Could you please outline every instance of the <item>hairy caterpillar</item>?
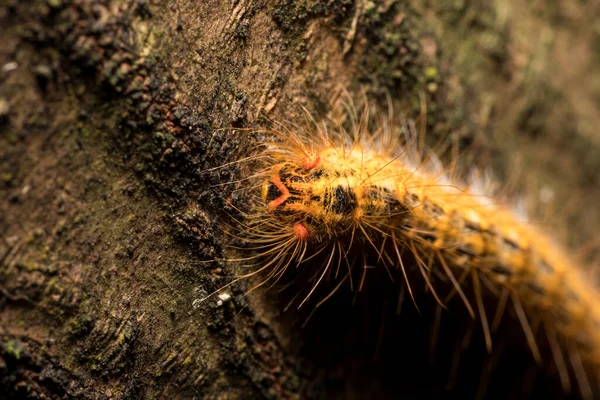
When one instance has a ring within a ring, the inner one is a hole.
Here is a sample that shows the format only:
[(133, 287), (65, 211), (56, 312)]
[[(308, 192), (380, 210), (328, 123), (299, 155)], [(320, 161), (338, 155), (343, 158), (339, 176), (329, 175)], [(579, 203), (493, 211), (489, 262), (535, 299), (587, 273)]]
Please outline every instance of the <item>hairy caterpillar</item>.
[[(257, 260), (256, 269), (238, 279), (264, 272), (266, 277), (258, 286), (277, 283), (291, 266), (308, 273), (309, 288), (298, 303), (302, 307), (323, 281), (337, 281), (332, 292), (316, 305), (321, 304), (346, 282), (354, 287), (353, 278), (358, 275), (358, 292), (362, 289), (365, 277), (371, 267), (382, 267), (406, 289), (416, 306), (415, 286), (422, 283), (443, 309), (454, 295), (459, 297), (470, 316), (479, 319), (488, 351), (493, 347), (493, 334), (509, 309), (518, 321), (533, 358), (539, 363), (553, 364), (565, 389), (575, 380), (583, 398), (592, 398), (596, 392), (595, 376), (600, 366), (600, 296), (557, 245), (500, 203), (478, 193), (474, 185), (455, 184), (433, 152), (426, 149), (413, 130), (404, 128), (401, 135), (395, 135), (390, 121), (372, 125), (366, 112), (360, 120), (349, 105), (348, 120), (336, 119), (334, 126), (310, 121), (300, 126), (282, 125), (275, 131), (268, 132), (273, 138), (259, 155), (249, 158), (260, 165), (253, 176), (256, 205), (241, 224), (245, 240), (256, 254), (243, 260)], [(547, 356), (542, 361), (542, 345), (548, 349)], [(495, 304), (494, 313), (489, 312), (489, 302)]]

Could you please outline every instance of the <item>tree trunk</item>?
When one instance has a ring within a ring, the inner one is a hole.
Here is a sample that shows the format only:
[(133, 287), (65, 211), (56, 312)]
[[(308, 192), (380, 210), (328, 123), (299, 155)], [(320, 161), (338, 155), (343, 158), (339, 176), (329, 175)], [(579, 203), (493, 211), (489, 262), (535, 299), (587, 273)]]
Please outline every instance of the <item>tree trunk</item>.
[[(429, 363), (429, 318), (408, 310), (395, 341), (402, 345), (383, 357), (377, 356), (377, 337), (390, 326), (344, 297), (319, 308), (306, 328), (299, 327), (307, 316), (288, 309), (276, 294), (243, 296), (248, 287), (243, 281), (229, 287), (226, 296), (195, 302), (231, 280), (232, 265), (211, 260), (227, 258), (225, 225), (250, 199), (242, 184), (218, 186), (219, 182), (243, 179), (239, 164), (208, 171), (249, 154), (253, 136), (218, 128), (268, 126), (270, 119), (291, 120), (306, 108), (319, 117), (327, 112), (330, 93), (342, 88), (382, 104), (389, 93), (396, 109), (415, 119), (426, 109), (428, 140), (459, 144), (468, 159), (481, 158), (505, 184), (520, 165), (517, 188), (533, 193), (532, 204), (544, 203), (537, 216), (550, 209), (553, 234), (572, 247), (583, 245), (598, 230), (600, 189), (600, 110), (599, 9), (597, 2), (487, 2), (483, 1), (251, 0), (0, 0), (0, 398), (297, 398), (428, 397), (445, 395), (450, 372)], [(486, 366), (475, 361), (460, 369), (453, 389), (470, 397), (480, 381), (468, 371)], [(516, 376), (498, 374), (496, 378), (509, 387)], [(452, 358), (454, 346), (441, 341)]]

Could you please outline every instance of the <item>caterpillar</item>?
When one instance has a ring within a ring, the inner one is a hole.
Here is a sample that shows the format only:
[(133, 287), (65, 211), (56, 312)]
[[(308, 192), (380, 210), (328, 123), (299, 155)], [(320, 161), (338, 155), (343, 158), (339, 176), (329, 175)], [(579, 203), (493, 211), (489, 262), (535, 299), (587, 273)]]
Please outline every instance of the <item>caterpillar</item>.
[[(574, 379), (582, 398), (593, 398), (598, 392), (595, 381), (600, 365), (600, 295), (559, 246), (500, 202), (482, 194), (475, 183), (465, 184), (447, 174), (444, 166), (433, 150), (426, 148), (418, 134), (405, 123), (399, 135), (391, 119), (372, 124), (367, 106), (359, 119), (353, 105), (345, 102), (345, 117), (333, 118), (333, 124), (307, 118), (304, 124), (279, 124), (276, 130), (263, 131), (273, 139), (264, 142), (260, 154), (247, 158), (258, 165), (249, 179), (253, 182), (254, 206), (240, 223), (243, 239), (254, 254), (236, 261), (253, 261), (255, 268), (232, 282), (259, 274), (266, 276), (255, 288), (276, 284), (291, 267), (307, 272), (309, 288), (298, 303), (301, 308), (324, 281), (336, 281), (332, 292), (319, 301), (317, 308), (347, 281), (354, 288), (353, 278), (358, 274), (358, 293), (362, 290), (365, 277), (371, 268), (384, 268), (392, 278), (399, 275), (398, 285), (405, 287), (418, 309), (415, 286), (423, 284), (441, 308), (447, 308), (449, 300), (458, 295), (470, 317), (479, 321), (487, 350), (492, 351), (494, 333), (509, 310), (521, 326), (522, 333), (535, 362), (552, 364), (558, 373), (563, 388), (568, 392)], [(551, 358), (542, 360), (542, 341)], [(489, 303), (495, 304), (495, 313), (489, 313)]]

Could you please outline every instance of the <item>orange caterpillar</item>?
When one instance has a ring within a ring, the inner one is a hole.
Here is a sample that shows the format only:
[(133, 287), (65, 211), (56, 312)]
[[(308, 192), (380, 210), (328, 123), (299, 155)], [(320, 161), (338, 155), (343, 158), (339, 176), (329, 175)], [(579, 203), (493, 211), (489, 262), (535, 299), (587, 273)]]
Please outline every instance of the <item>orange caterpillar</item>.
[[(492, 346), (492, 335), (507, 310), (512, 307), (534, 358), (539, 362), (541, 357), (537, 341), (541, 331), (545, 337), (563, 386), (567, 390), (574, 376), (582, 397), (592, 398), (597, 389), (594, 385), (595, 374), (600, 366), (600, 295), (586, 280), (561, 249), (508, 209), (473, 190), (450, 182), (437, 158), (433, 155), (423, 156), (414, 134), (404, 128), (402, 139), (395, 137), (385, 123), (372, 130), (366, 117), (358, 121), (351, 118), (346, 129), (340, 121), (334, 130), (312, 121), (309, 127), (283, 127), (277, 132), (269, 132), (275, 139), (254, 159), (263, 165), (254, 176), (261, 190), (253, 212), (244, 223), (250, 245), (260, 253), (249, 259), (265, 260), (257, 270), (238, 279), (266, 271), (267, 277), (261, 284), (278, 281), (291, 264), (314, 270), (311, 289), (300, 305), (306, 301), (324, 279), (338, 279), (341, 285), (364, 260), (363, 251), (375, 254), (378, 264), (391, 271), (400, 272), (414, 302), (413, 286), (421, 278), (442, 308), (451, 296), (458, 294), (471, 317), (480, 319), (488, 351)], [(484, 296), (496, 298), (497, 307), (494, 315), (486, 315)], [(440, 295), (441, 282), (451, 289), (447, 296)]]

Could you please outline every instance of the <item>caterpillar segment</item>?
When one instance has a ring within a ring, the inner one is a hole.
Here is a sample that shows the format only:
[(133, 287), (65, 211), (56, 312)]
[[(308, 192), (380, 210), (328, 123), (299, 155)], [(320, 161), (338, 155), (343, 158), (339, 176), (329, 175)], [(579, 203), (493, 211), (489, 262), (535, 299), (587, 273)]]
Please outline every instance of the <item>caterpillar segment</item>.
[[(439, 304), (444, 308), (452, 296), (459, 295), (469, 314), (480, 321), (488, 350), (493, 349), (492, 336), (506, 312), (512, 306), (533, 356), (537, 362), (554, 362), (565, 390), (570, 388), (573, 376), (583, 397), (591, 398), (599, 392), (592, 379), (600, 369), (600, 296), (560, 248), (506, 207), (468, 188), (460, 188), (449, 181), (435, 156), (422, 157), (415, 140), (408, 136), (400, 147), (387, 133), (364, 134), (365, 126), (357, 130), (363, 133), (353, 138), (343, 130), (334, 136), (322, 128), (303, 137), (290, 130), (278, 135), (280, 140), (269, 144), (261, 158), (267, 163), (257, 177), (263, 181), (258, 216), (250, 232), (272, 260), (260, 269), (269, 271), (267, 279), (278, 280), (290, 264), (308, 265), (316, 253), (329, 254), (315, 276), (314, 285), (304, 302), (326, 276), (354, 267), (357, 257), (351, 252), (356, 242), (366, 243), (383, 267), (401, 273), (411, 295), (417, 277), (422, 278)], [(541, 330), (547, 342), (553, 360), (542, 360), (538, 344)], [(496, 299), (496, 311), (487, 315), (483, 299), (491, 296)], [(450, 283), (451, 290), (443, 297), (437, 283), (440, 279)], [(404, 259), (407, 252), (413, 256), (410, 264)]]

